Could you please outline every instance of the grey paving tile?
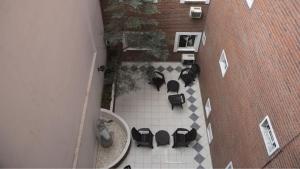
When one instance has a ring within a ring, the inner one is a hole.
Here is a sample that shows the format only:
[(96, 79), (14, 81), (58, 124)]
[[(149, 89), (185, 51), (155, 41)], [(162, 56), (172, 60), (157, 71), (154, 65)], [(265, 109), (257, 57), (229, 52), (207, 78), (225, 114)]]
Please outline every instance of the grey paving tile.
[(156, 69), (160, 72), (162, 72), (166, 69), (164, 67), (160, 66)]
[(197, 143), (193, 146), (193, 149), (197, 151), (199, 153), (203, 148), (203, 146), (201, 144)]
[(171, 72), (175, 69), (171, 66), (168, 66), (166, 69), (167, 71)]
[(187, 100), (191, 102), (192, 103), (194, 103), (196, 100), (196, 98), (192, 96), (190, 96)]
[(191, 95), (193, 95), (195, 92), (195, 90), (191, 88), (189, 88), (186, 92), (190, 94)]
[(198, 109), (197, 108), (196, 106), (192, 104), (192, 105), (189, 106), (189, 111), (190, 109), (193, 113), (194, 112)]
[(200, 117), (194, 113), (192, 114), (188, 117), (194, 121), (195, 121)]
[(194, 122), (191, 126), (193, 128), (197, 130), (200, 128), (200, 124), (199, 126), (198, 124)]
[(198, 132), (197, 135), (196, 140), (199, 141), (202, 137)]
[(181, 72), (182, 68), (181, 66), (177, 66), (175, 69), (177, 72)]
[(199, 154), (197, 154), (194, 158), (195, 161), (200, 164), (204, 161), (205, 158), (201, 155)]
[(199, 169), (203, 169), (205, 168), (201, 165), (200, 165), (196, 168)]

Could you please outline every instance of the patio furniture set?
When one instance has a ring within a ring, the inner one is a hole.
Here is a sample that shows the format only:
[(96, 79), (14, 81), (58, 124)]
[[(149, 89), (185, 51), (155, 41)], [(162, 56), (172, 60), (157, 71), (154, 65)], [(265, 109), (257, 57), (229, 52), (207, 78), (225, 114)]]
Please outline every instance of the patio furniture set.
[[(180, 80), (180, 79), (184, 82), (185, 86), (186, 87), (190, 85), (195, 81), (196, 77), (200, 72), (200, 67), (196, 64), (192, 64), (191, 67), (185, 68), (182, 70), (179, 76), (178, 80)], [(157, 90), (160, 91), (160, 88), (165, 84), (166, 84), (165, 78), (162, 72), (154, 71), (154, 76), (149, 83), (150, 84), (156, 87)], [(176, 106), (183, 108), (182, 106), (185, 102), (185, 97), (183, 93), (180, 94), (170, 95), (169, 94), (168, 99), (171, 105), (172, 109)], [(178, 93), (180, 85), (179, 84), (176, 80), (169, 80), (167, 84), (167, 92), (174, 92)]]
[[(174, 142), (172, 148), (183, 147), (188, 147), (189, 144), (195, 140), (197, 136), (197, 131), (193, 127), (190, 131), (186, 129), (182, 128), (179, 128), (172, 134)], [(134, 127), (133, 127), (131, 131), (132, 136), (134, 140), (135, 140), (138, 147), (146, 147), (153, 148), (153, 139), (154, 135), (153, 134), (149, 128), (142, 128), (138, 130)], [(157, 146), (169, 145), (170, 143), (170, 137), (168, 132), (164, 130), (159, 130), (155, 135), (155, 139), (157, 143)]]
[[(190, 130), (182, 128), (179, 128), (172, 134), (174, 142), (172, 148), (183, 147), (188, 147), (188, 145), (196, 139), (197, 133), (196, 129), (193, 128)], [(154, 135), (149, 128), (142, 128), (137, 130), (134, 126), (131, 131), (132, 136), (136, 143), (139, 148), (140, 146), (153, 148), (153, 139)], [(180, 85), (176, 80), (170, 80), (167, 84), (167, 92), (176, 92), (177, 94), (168, 96), (168, 99), (172, 107), (172, 111), (175, 106), (183, 108), (182, 106), (185, 102), (185, 98), (184, 93), (178, 94)], [(178, 80), (182, 79), (185, 85), (185, 87), (191, 85), (195, 80), (195, 79), (200, 72), (200, 67), (196, 64), (192, 64), (191, 67), (186, 68), (182, 70), (179, 76)], [(168, 132), (164, 130), (160, 130), (155, 134), (155, 138), (157, 146), (168, 145), (170, 144), (170, 136)], [(154, 70), (154, 76), (149, 83), (150, 84), (156, 87), (157, 90), (160, 91), (160, 89), (166, 82), (163, 73)]]

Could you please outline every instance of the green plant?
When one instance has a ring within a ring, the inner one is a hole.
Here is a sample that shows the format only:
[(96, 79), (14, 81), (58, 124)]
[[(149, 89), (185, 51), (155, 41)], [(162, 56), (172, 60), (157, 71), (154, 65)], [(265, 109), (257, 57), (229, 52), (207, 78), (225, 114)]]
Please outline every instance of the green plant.
[[(160, 60), (164, 60), (168, 57), (169, 53), (165, 34), (157, 29), (158, 23), (153, 17), (154, 15), (159, 13), (157, 6), (150, 0), (108, 0), (108, 4), (104, 11), (110, 16), (105, 25), (105, 38), (108, 43), (108, 53), (107, 70), (105, 74), (105, 79), (106, 83), (115, 83), (116, 96), (135, 90), (139, 88), (136, 82), (139, 79), (144, 78), (148, 79), (152, 76), (150, 71), (151, 67), (149, 58), (153, 57)], [(130, 69), (125, 70), (121, 69), (122, 62), (121, 59), (123, 51), (130, 48), (143, 49), (143, 55), (145, 59), (147, 69), (138, 73)], [(123, 43), (125, 39), (126, 43)]]

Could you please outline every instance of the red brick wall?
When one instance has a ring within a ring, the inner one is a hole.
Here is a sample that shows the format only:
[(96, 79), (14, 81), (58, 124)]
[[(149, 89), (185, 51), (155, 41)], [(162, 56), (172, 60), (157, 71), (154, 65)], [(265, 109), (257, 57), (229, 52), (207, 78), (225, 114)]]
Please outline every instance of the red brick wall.
[[(227, 165), (229, 161), (233, 161), (234, 168), (243, 167), (300, 167), (299, 162), (300, 153), (299, 139), (292, 140), (300, 133), (300, 33), (300, 0), (255, 0), (252, 9), (247, 8), (246, 0), (212, 0), (208, 12), (205, 29), (207, 39), (205, 47), (201, 46), (198, 59), (201, 69), (200, 82), (204, 105), (207, 98), (210, 97), (212, 106), (212, 112), (207, 122), (211, 122), (214, 139), (211, 144), (212, 159), (214, 167), (223, 168)], [(270, 118), (281, 148), (272, 157), (268, 157), (258, 125), (267, 114)], [(218, 61), (223, 48), (226, 52), (229, 66), (226, 76), (222, 78)]]
[[(158, 0), (157, 6), (158, 6), (160, 13), (152, 17), (155, 17), (159, 23), (158, 29), (166, 33), (167, 39), (169, 45), (170, 57), (167, 59), (170, 61), (181, 61), (181, 53), (175, 53), (173, 52), (175, 36), (175, 32), (201, 32), (203, 31), (207, 13), (208, 9), (208, 5), (203, 4), (199, 3), (187, 4), (181, 4), (179, 0)], [(189, 16), (190, 6), (202, 6), (203, 15), (202, 19), (191, 19)], [(141, 59), (142, 53), (136, 52), (126, 52), (124, 58), (124, 60), (132, 61), (133, 60), (137, 61)], [(103, 8), (105, 8), (107, 0), (100, 0), (103, 5)], [(109, 15), (104, 15), (104, 20), (106, 23), (109, 18)]]

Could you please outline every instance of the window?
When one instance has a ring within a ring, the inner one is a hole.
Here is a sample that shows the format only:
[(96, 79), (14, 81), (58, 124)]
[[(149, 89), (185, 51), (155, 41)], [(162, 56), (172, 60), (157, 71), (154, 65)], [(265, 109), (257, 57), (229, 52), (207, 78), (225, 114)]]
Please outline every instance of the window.
[(206, 102), (205, 107), (206, 117), (208, 118), (210, 114), (212, 109), (211, 108), (210, 98), (208, 98)]
[(206, 38), (206, 34), (207, 33), (203, 32), (202, 39), (202, 45), (205, 46)]
[(271, 156), (278, 148), (279, 150), (279, 144), (278, 142), (275, 134), (269, 117), (267, 116), (266, 116), (259, 125), (262, 136), (267, 150), (268, 155)]
[(229, 66), (226, 55), (225, 50), (223, 49), (220, 57), (219, 64), (221, 69), (222, 77), (224, 77), (226, 73)]
[(208, 140), (209, 144), (212, 142), (213, 138), (212, 130), (210, 122), (207, 127), (207, 132)]
[(251, 8), (254, 2), (254, 0), (246, 0), (248, 7)]
[(199, 47), (200, 42), (202, 33), (200, 32), (177, 32), (176, 34), (174, 46), (174, 52), (183, 51), (190, 51), (197, 52)]
[(226, 167), (225, 169), (233, 169), (233, 165), (231, 160)]

